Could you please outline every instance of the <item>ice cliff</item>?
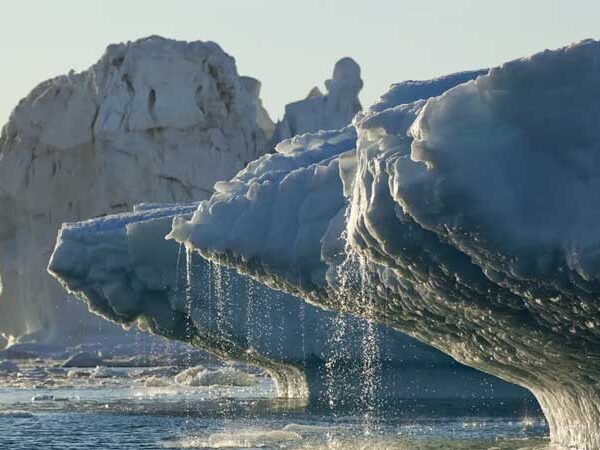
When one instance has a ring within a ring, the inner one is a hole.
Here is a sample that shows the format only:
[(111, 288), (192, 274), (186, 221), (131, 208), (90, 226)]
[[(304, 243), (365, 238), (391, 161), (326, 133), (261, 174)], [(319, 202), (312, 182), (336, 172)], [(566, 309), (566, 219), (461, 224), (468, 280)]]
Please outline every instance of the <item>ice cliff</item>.
[(260, 82), (251, 78), (239, 76), (233, 59), (216, 44), (209, 42), (179, 42), (154, 36), (134, 42), (109, 46), (102, 58), (86, 71), (58, 77), (40, 84), (16, 107), (0, 137), (0, 270), (1, 274), (0, 331), (17, 335), (42, 328), (68, 333), (68, 329), (89, 326), (89, 320), (78, 302), (65, 302), (64, 292), (47, 274), (45, 269), (61, 223), (126, 211), (141, 202), (185, 202), (206, 199), (212, 194), (214, 182), (230, 178), (249, 162), (265, 152), (274, 127), (259, 99)]
[(206, 257), (322, 306), (352, 313), (394, 327), (447, 353), (459, 361), (527, 388), (537, 397), (548, 419), (553, 444), (565, 448), (600, 449), (599, 329), (600, 253), (599, 215), (595, 195), (599, 188), (600, 108), (600, 42), (586, 41), (510, 62), (427, 101), (407, 96), (408, 104), (386, 104), (392, 93), (353, 120), (357, 136), (357, 151), (325, 156), (327, 144), (335, 135), (318, 136), (319, 145), (303, 145), (276, 164), (271, 154), (251, 164), (228, 183), (222, 183), (211, 200), (201, 203), (191, 220), (175, 219), (171, 237), (199, 250)]

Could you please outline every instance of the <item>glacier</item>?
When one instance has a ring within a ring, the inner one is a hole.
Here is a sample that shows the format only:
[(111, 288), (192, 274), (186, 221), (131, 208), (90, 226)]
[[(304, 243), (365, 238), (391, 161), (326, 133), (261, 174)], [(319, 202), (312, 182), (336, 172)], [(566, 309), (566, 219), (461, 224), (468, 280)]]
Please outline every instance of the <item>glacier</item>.
[(259, 99), (260, 83), (255, 79), (238, 75), (234, 59), (213, 42), (183, 42), (153, 36), (133, 42), (111, 45), (97, 63), (82, 73), (71, 73), (43, 82), (16, 106), (0, 138), (0, 332), (17, 336), (38, 331), (38, 339), (56, 340), (65, 335), (93, 332), (101, 325), (76, 302), (67, 300), (64, 292), (45, 271), (61, 223), (127, 211), (141, 202), (186, 202), (207, 199), (212, 193), (215, 182), (232, 177), (250, 161), (267, 152), (274, 126)]
[(228, 183), (221, 183), (211, 199), (200, 203), (192, 218), (175, 218), (169, 237), (200, 252), (204, 257), (325, 308), (349, 313), (395, 328), (452, 356), (458, 361), (529, 389), (539, 401), (549, 423), (551, 442), (559, 448), (600, 449), (599, 340), (598, 213), (594, 200), (598, 182), (600, 63), (600, 42), (590, 40), (503, 64), (428, 100), (406, 97), (397, 85), (398, 98), (407, 98), (409, 103), (395, 104), (392, 93), (353, 119), (357, 150), (328, 156), (326, 150), (336, 133), (327, 133), (277, 158), (270, 154), (249, 165)]

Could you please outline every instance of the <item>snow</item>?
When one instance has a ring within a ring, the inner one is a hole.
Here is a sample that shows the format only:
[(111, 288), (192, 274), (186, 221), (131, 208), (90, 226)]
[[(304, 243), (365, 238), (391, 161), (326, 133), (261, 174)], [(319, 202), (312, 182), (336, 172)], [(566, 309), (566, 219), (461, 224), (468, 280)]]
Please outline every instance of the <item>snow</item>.
[(363, 82), (360, 73), (360, 66), (351, 58), (346, 57), (341, 59), (335, 64), (332, 78), (325, 82), (327, 92), (324, 96), (317, 87), (312, 88), (307, 97), (303, 100), (297, 101), (286, 105), (284, 117), (276, 125), (272, 140), (273, 145), (294, 136), (321, 130), (333, 130), (340, 129), (350, 124), (355, 114), (362, 109), (358, 95), (363, 86)]
[[(397, 89), (353, 121), (358, 137), (355, 157), (345, 152), (303, 165), (302, 150), (292, 156), (297, 163), (256, 172), (246, 179), (243, 172), (198, 208), (191, 221), (175, 220), (171, 237), (199, 250), (204, 256), (328, 308), (349, 311), (388, 324), (434, 346), (462, 362), (526, 387), (534, 393), (546, 413), (553, 443), (566, 448), (598, 448), (600, 444), (598, 379), (599, 309), (596, 299), (600, 293), (598, 211), (595, 205), (599, 177), (600, 113), (600, 42), (586, 41), (553, 51), (547, 51), (502, 65), (426, 101)], [(414, 103), (394, 104), (396, 98)], [(309, 156), (313, 150), (309, 145), (304, 152)], [(347, 207), (339, 199), (346, 195)]]
[(102, 323), (92, 324), (78, 302), (65, 301), (64, 292), (44, 271), (61, 223), (126, 211), (141, 202), (189, 202), (209, 198), (215, 182), (230, 178), (250, 161), (265, 153), (274, 127), (259, 99), (260, 83), (252, 78), (239, 76), (233, 59), (216, 44), (209, 42), (181, 42), (154, 36), (133, 42), (109, 46), (98, 62), (84, 72), (67, 74), (41, 83), (16, 107), (0, 138), (0, 265), (2, 293), (0, 304), (0, 330), (13, 336), (45, 328), (48, 340), (56, 339), (55, 334), (77, 334), (97, 329)]

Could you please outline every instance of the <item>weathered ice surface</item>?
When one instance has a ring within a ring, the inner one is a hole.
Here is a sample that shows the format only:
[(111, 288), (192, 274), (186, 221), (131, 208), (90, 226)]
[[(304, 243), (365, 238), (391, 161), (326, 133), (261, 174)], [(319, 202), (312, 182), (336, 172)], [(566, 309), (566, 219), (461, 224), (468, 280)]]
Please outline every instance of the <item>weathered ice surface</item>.
[[(113, 321), (127, 326), (133, 323), (158, 335), (187, 342), (225, 358), (265, 367), (276, 383), (280, 397), (309, 398), (312, 404), (324, 403), (348, 407), (361, 406), (364, 400), (387, 403), (405, 400), (467, 400), (473, 402), (497, 399), (520, 404), (529, 397), (524, 390), (458, 364), (445, 355), (406, 336), (382, 327), (373, 328), (365, 321), (313, 307), (296, 298), (257, 284), (229, 269), (210, 263), (171, 240), (164, 240), (174, 216), (191, 216), (197, 205), (181, 206), (142, 205), (133, 213), (116, 215), (63, 226), (48, 269), (70, 290), (86, 302), (91, 310)], [(364, 353), (372, 352), (376, 368), (371, 375), (363, 373)], [(339, 149), (354, 143), (354, 139), (339, 142)]]
[[(266, 367), (277, 382), (281, 396), (310, 396), (312, 400), (331, 401), (343, 396), (346, 400), (364, 398), (369, 383), (376, 385), (373, 395), (377, 400), (426, 399), (527, 399), (524, 391), (465, 367), (409, 338), (381, 327), (374, 328), (366, 322), (303, 305), (299, 299), (250, 283), (230, 270), (205, 262), (163, 236), (170, 230), (172, 218), (179, 215), (189, 218), (198, 205), (164, 206), (148, 204), (136, 207), (136, 212), (63, 226), (48, 270), (68, 288), (85, 301), (92, 310), (117, 323), (128, 324), (133, 322), (162, 336), (187, 341), (219, 355)], [(347, 203), (341, 189), (331, 189), (322, 200), (319, 186), (334, 182), (341, 186), (339, 171), (350, 169), (357, 137), (353, 127), (298, 136), (277, 146), (277, 153), (251, 163), (233, 182), (216, 184), (217, 197), (227, 198), (238, 189), (244, 190), (240, 202), (261, 194), (243, 186), (265, 174), (261, 184), (275, 187), (287, 179), (287, 192), (242, 220), (239, 226), (249, 225), (239, 231), (254, 236), (245, 243), (258, 251), (287, 251), (286, 255), (270, 255), (284, 260), (294, 253), (296, 267), (310, 267), (320, 260), (320, 248), (313, 251), (311, 234), (292, 243), (277, 240), (284, 234), (253, 226), (263, 214), (276, 215), (290, 207), (305, 187), (315, 192), (314, 203), (305, 205), (300, 213), (308, 221), (318, 216), (320, 206), (331, 204), (342, 210)], [(319, 165), (318, 180), (305, 185), (304, 168)], [(371, 374), (363, 373), (365, 352), (372, 354), (377, 370)], [(294, 216), (279, 216), (277, 226), (286, 229), (295, 228)], [(214, 227), (209, 239), (226, 239), (231, 234)], [(312, 274), (318, 279), (327, 271), (324, 265)], [(316, 228), (317, 237), (324, 232)]]
[(0, 138), (0, 265), (2, 293), (0, 305), (0, 331), (18, 335), (42, 328), (64, 334), (91, 324), (79, 302), (66, 302), (64, 292), (45, 271), (58, 229), (63, 222), (102, 216), (128, 210), (140, 202), (187, 202), (209, 198), (216, 181), (230, 178), (249, 162), (265, 152), (274, 127), (259, 100), (260, 83), (252, 78), (239, 76), (233, 59), (213, 42), (180, 42), (154, 36), (131, 43), (111, 45), (97, 63), (82, 73), (70, 73), (40, 84), (15, 109)]
[(350, 124), (355, 114), (361, 110), (361, 106), (358, 95), (363, 86), (363, 82), (360, 76), (360, 67), (352, 58), (343, 58), (335, 64), (332, 78), (324, 82), (328, 93), (324, 94), (315, 86), (305, 99), (286, 105), (284, 118), (276, 124), (272, 140), (273, 146), (283, 140), (297, 135), (324, 130), (333, 130), (340, 129)]
[[(303, 296), (311, 302), (386, 323), (453, 356), (457, 360), (528, 388), (538, 399), (549, 421), (552, 443), (565, 448), (600, 449), (600, 390), (599, 315), (600, 219), (596, 198), (600, 177), (600, 42), (587, 41), (554, 51), (547, 51), (502, 65), (435, 98), (380, 110), (372, 109), (354, 119), (358, 139), (357, 152), (313, 163), (308, 160), (312, 148), (295, 157), (286, 176), (268, 169), (254, 174), (244, 170), (207, 202), (201, 203), (191, 221), (175, 220), (171, 236), (220, 263), (230, 265), (277, 288)], [(283, 243), (302, 242), (302, 251), (288, 251)], [(348, 198), (347, 208), (339, 199), (344, 193)], [(229, 232), (217, 235), (215, 228)]]

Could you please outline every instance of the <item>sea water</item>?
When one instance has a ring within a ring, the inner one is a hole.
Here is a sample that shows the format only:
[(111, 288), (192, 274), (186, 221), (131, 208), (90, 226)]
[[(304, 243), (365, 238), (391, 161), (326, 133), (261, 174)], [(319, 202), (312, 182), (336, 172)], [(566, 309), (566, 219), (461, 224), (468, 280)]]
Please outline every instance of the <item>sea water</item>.
[[(394, 449), (411, 450), (456, 449), (506, 449), (541, 448), (548, 445), (546, 424), (539, 413), (521, 409), (518, 414), (509, 412), (520, 409), (491, 405), (458, 405), (454, 402), (414, 402), (389, 406), (383, 409), (369, 409), (367, 426), (364, 414), (331, 409), (327, 402), (321, 407), (309, 407), (301, 401), (277, 399), (275, 387), (271, 380), (259, 370), (241, 367), (225, 367), (220, 363), (205, 362), (201, 368), (175, 379), (185, 368), (171, 366), (70, 369), (53, 366), (52, 361), (34, 360), (19, 363), (19, 372), (0, 375), (0, 449), (38, 450), (57, 449), (180, 449), (187, 448), (210, 449), (220, 448), (241, 449)], [(203, 371), (211, 372), (207, 383), (185, 382)], [(239, 371), (242, 382), (237, 383), (234, 374)], [(254, 379), (255, 383), (248, 383), (248, 375)], [(219, 385), (219, 370), (224, 374)]]

